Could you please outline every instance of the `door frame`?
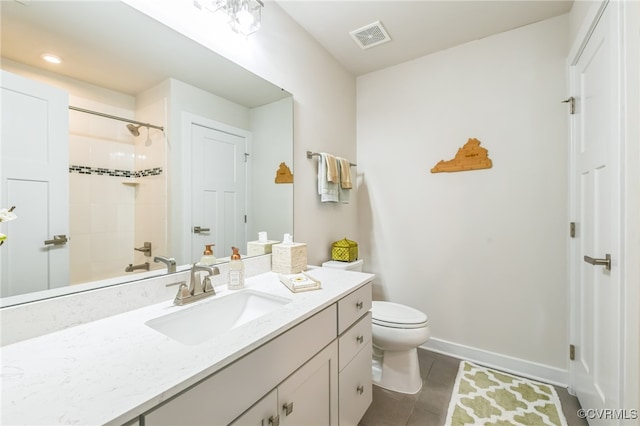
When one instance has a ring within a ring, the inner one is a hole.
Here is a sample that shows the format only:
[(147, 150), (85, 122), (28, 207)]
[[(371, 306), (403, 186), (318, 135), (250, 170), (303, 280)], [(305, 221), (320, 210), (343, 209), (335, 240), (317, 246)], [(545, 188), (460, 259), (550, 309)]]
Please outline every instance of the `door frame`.
[(623, 338), (623, 393), (620, 398), (624, 408), (640, 407), (640, 373), (637, 362), (640, 358), (640, 268), (637, 263), (640, 258), (640, 197), (640, 126), (640, 115), (640, 1), (622, 3), (623, 41), (623, 53), (625, 74), (622, 78), (624, 111), (623, 136), (623, 160), (622, 167), (624, 186), (622, 195), (623, 203), (623, 216), (624, 233), (622, 237), (624, 263), (622, 272), (624, 312), (622, 319), (624, 325)]
[[(639, 343), (640, 329), (640, 270), (635, 266), (640, 256), (640, 225), (637, 219), (640, 215), (640, 149), (637, 142), (640, 137), (640, 124), (637, 119), (640, 114), (640, 84), (638, 63), (640, 59), (639, 4), (623, 2), (604, 0), (588, 10), (577, 33), (567, 59), (567, 77), (571, 91), (574, 83), (571, 70), (582, 53), (606, 6), (620, 7), (621, 20), (624, 24), (620, 30), (621, 43), (620, 104), (612, 106), (620, 110), (621, 134), (619, 140), (619, 175), (615, 178), (620, 184), (620, 223), (619, 234), (620, 257), (617, 262), (620, 269), (620, 335), (620, 366), (617, 382), (619, 393), (620, 408), (630, 410), (640, 405), (640, 374), (637, 368), (637, 361), (640, 355)], [(578, 285), (576, 270), (578, 263), (582, 263), (581, 255), (569, 240), (568, 246), (569, 262), (569, 343), (574, 343), (576, 332), (575, 307), (573, 303)], [(572, 120), (569, 130), (569, 221), (575, 221), (575, 165), (574, 160), (575, 128)], [(572, 394), (575, 383), (574, 367), (569, 361), (569, 390)]]
[(247, 220), (245, 224), (245, 230), (249, 229), (252, 208), (251, 201), (252, 197), (251, 192), (251, 168), (252, 134), (250, 131), (242, 129), (211, 119), (195, 114), (187, 112), (183, 112), (181, 125), (182, 129), (182, 160), (181, 168), (183, 176), (182, 181), (182, 217), (181, 232), (182, 238), (179, 244), (188, 264), (198, 261), (202, 253), (192, 253), (191, 240), (191, 223), (192, 211), (191, 180), (190, 176), (192, 148), (191, 150), (192, 125), (198, 125), (240, 137), (244, 138), (246, 142), (245, 150), (246, 154), (245, 181), (245, 206), (247, 214)]

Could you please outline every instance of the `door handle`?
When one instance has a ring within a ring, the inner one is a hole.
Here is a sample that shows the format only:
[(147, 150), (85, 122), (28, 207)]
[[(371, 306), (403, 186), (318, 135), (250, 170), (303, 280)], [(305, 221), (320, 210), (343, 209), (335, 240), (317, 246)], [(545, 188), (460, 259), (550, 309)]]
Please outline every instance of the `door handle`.
[(609, 271), (611, 270), (611, 256), (610, 254), (606, 254), (604, 259), (594, 258), (585, 255), (584, 257), (584, 261), (592, 265), (599, 266), (605, 266), (605, 269)]
[(67, 243), (68, 242), (68, 238), (64, 235), (54, 235), (53, 239), (43, 241), (45, 245), (63, 245)]
[(203, 228), (199, 226), (194, 226), (193, 229), (193, 233), (199, 234), (200, 233), (208, 233), (210, 230), (210, 228)]

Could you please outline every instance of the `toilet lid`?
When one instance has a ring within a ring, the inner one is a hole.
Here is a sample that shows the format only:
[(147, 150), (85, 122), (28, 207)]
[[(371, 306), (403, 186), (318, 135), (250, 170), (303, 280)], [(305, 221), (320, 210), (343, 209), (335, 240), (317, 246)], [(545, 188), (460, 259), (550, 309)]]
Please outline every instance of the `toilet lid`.
[(428, 319), (427, 315), (416, 309), (397, 303), (382, 301), (373, 301), (371, 310), (372, 314), (372, 322), (378, 325), (396, 328), (418, 328), (426, 326)]

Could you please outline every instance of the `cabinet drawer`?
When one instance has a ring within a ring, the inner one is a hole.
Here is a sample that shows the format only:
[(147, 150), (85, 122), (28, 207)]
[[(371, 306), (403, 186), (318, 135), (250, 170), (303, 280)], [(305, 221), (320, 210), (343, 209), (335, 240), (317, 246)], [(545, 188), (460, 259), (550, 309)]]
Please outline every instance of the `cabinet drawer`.
[(338, 334), (342, 334), (346, 330), (365, 313), (371, 309), (372, 303), (372, 284), (369, 282), (357, 290), (346, 296), (342, 299), (338, 301)]
[(362, 318), (342, 335), (339, 339), (339, 371), (342, 371), (357, 353), (365, 346), (371, 346), (371, 335), (372, 331), (371, 318), (371, 312), (367, 312)]
[(369, 345), (360, 350), (350, 363), (346, 366), (339, 376), (339, 390), (340, 394), (339, 415), (339, 422), (340, 426), (357, 426), (372, 401), (372, 347)]

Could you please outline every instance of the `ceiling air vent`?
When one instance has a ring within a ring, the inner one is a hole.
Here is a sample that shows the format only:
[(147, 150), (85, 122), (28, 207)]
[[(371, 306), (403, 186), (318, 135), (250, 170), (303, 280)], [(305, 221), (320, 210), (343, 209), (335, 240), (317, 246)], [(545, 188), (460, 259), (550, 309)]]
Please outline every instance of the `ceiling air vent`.
[(366, 49), (391, 41), (391, 39), (380, 21), (377, 21), (359, 29), (350, 32), (351, 36), (362, 49)]

